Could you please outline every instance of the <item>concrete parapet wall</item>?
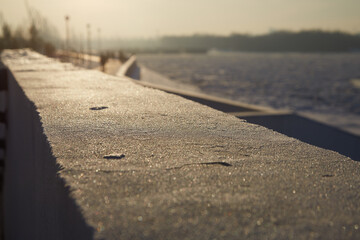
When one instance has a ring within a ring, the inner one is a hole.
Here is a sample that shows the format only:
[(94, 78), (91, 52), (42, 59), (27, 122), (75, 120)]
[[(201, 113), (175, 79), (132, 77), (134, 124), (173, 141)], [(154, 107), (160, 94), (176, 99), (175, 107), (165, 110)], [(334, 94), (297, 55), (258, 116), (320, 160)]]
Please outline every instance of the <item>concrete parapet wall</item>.
[(50, 144), (44, 132), (36, 106), (27, 97), (12, 75), (9, 75), (9, 107), (8, 118), (10, 122), (7, 133), (7, 156), (5, 180), (5, 197), (4, 201), (5, 211), (5, 229), (6, 239), (91, 239), (92, 235), (92, 228), (87, 226), (79, 209), (70, 195), (69, 186), (57, 175), (61, 168), (53, 155)]
[(7, 134), (8, 150), (6, 161), (5, 204), (5, 234), (8, 239), (360, 239), (360, 192), (360, 163), (334, 152), (315, 147), (257, 125), (251, 124), (232, 116), (175, 95), (137, 85), (127, 78), (109, 76), (99, 72), (80, 69), (56, 62), (32, 52), (23, 51), (4, 51), (1, 58), (10, 70), (9, 89), (9, 130)]
[(147, 82), (139, 81), (135, 80), (134, 82), (140, 85), (157, 89), (170, 93), (175, 94), (218, 110), (228, 113), (241, 119), (244, 119), (251, 123), (257, 124), (313, 145), (338, 152), (353, 159), (360, 162), (360, 137), (342, 130), (311, 119), (286, 110), (277, 110), (265, 107), (242, 103), (237, 102), (207, 95), (159, 85)]

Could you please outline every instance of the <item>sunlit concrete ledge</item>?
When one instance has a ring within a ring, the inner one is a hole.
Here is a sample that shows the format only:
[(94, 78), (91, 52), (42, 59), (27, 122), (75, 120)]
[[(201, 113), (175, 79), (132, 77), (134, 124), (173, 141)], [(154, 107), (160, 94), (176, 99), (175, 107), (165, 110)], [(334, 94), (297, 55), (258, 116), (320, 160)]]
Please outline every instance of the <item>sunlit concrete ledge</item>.
[(125, 77), (114, 77), (95, 71), (81, 69), (50, 59), (28, 50), (14, 51), (7, 50), (2, 53), (2, 60), (9, 69), (8, 120), (5, 182), (5, 234), (7, 239), (360, 239), (360, 163), (333, 152), (315, 147), (194, 102), (175, 95), (137, 85)]
[[(173, 81), (162, 75), (137, 64), (136, 56), (132, 56), (128, 61), (123, 64), (115, 75), (122, 77), (127, 76), (131, 78), (134, 83), (147, 87), (164, 91), (191, 100), (232, 115), (254, 124), (257, 124), (310, 144), (323, 148), (338, 152), (356, 161), (360, 161), (360, 136), (358, 132), (350, 128), (343, 129), (336, 125), (333, 121), (314, 119), (314, 117), (297, 113), (284, 109), (280, 110), (267, 107), (239, 102), (212, 96), (176, 86), (176, 81)], [(160, 80), (163, 84), (158, 84)]]

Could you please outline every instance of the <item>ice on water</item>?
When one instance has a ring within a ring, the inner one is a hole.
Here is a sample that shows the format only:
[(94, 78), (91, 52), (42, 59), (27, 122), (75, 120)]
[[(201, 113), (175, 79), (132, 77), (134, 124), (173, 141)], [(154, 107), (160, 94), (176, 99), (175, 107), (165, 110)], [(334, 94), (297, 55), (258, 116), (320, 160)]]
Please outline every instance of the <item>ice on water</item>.
[(360, 90), (357, 86), (360, 78), (360, 53), (255, 53), (220, 53), (215, 54), (194, 54), (142, 55), (138, 56), (139, 62), (147, 67), (164, 75), (171, 79), (169, 85), (173, 82), (178, 85), (191, 86), (201, 92), (247, 103), (268, 106), (278, 109), (287, 109), (315, 116), (317, 120), (332, 121), (332, 125), (338, 126), (346, 130), (348, 126), (360, 135)]

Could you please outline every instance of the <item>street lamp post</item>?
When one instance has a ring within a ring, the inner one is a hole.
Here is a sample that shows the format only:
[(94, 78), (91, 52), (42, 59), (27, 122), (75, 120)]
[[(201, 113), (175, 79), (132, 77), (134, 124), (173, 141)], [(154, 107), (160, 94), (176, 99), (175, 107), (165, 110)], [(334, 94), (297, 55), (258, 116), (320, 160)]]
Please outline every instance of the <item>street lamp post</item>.
[(79, 43), (80, 50), (79, 48), (80, 54), (80, 64), (85, 64), (84, 54), (85, 54), (83, 47), (83, 40), (84, 42), (83, 34), (80, 34), (80, 45)]
[(90, 24), (87, 24), (87, 38), (88, 56), (89, 54), (88, 59), (88, 65), (90, 68), (91, 60), (91, 28)]
[(97, 29), (98, 35), (98, 50), (99, 56), (101, 53), (101, 39), (100, 35), (101, 33), (101, 29), (99, 28)]
[(67, 14), (65, 17), (66, 33), (66, 39), (65, 46), (66, 56), (68, 55), (69, 47), (69, 22), (70, 18)]

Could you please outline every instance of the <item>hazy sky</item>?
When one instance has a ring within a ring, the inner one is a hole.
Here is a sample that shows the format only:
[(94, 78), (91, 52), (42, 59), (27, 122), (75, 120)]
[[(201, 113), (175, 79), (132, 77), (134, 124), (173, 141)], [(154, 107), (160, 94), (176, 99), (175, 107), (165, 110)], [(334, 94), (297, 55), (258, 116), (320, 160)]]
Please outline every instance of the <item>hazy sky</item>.
[[(360, 32), (360, 0), (101, 0), (28, 0), (29, 5), (35, 8), (54, 25), (57, 27), (61, 36), (65, 36), (65, 23), (64, 16), (68, 14), (70, 18), (70, 25), (73, 31), (79, 34), (85, 34), (87, 22), (91, 24), (93, 31), (101, 27), (102, 37), (151, 37), (172, 34), (215, 33), (215, 34), (246, 33), (258, 34), (281, 29), (291, 30), (312, 29), (341, 30), (349, 32)], [(25, 0), (0, 0), (0, 9), (5, 20), (15, 27), (23, 23), (26, 18)]]

